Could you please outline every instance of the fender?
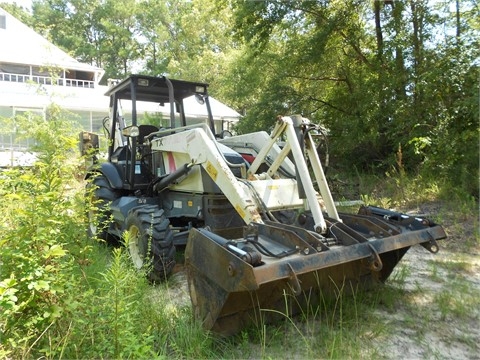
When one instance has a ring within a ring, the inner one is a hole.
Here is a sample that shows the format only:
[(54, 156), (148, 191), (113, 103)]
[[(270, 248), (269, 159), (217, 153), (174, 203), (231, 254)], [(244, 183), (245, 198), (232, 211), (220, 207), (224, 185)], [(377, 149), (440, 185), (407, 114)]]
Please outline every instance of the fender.
[(115, 165), (111, 163), (106, 162), (99, 165), (101, 166), (96, 166), (89, 170), (85, 178), (86, 180), (94, 176), (94, 174), (99, 172), (105, 176), (113, 189), (123, 189), (123, 182), (121, 177)]

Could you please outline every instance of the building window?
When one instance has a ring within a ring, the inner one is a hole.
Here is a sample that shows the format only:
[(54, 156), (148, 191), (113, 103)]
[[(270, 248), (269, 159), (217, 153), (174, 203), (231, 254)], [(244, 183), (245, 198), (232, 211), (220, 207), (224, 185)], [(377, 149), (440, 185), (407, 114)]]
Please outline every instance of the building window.
[(6, 29), (6, 16), (4, 15), (0, 15), (0, 29)]

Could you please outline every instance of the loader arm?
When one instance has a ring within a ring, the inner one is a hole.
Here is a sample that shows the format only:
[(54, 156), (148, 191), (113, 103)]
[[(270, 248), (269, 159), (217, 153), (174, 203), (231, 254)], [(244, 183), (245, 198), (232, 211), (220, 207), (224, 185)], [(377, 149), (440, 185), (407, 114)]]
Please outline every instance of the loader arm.
[[(307, 209), (311, 211), (315, 221), (314, 230), (319, 233), (326, 233), (327, 227), (320, 205), (318, 195), (313, 186), (306, 161), (295, 132), (293, 120), (289, 117), (278, 118), (277, 124), (268, 140), (263, 144), (255, 160), (250, 167), (247, 178), (243, 179), (236, 177), (233, 173), (229, 164), (218, 147), (218, 143), (208, 128), (203, 125), (193, 127), (179, 128), (171, 135), (172, 130), (156, 133), (156, 135), (171, 134), (152, 140), (152, 150), (172, 153), (175, 160), (175, 168), (189, 162), (201, 166), (229, 200), (238, 213), (247, 225), (252, 222), (263, 223), (262, 213), (278, 210)], [(280, 152), (266, 173), (257, 174), (258, 167), (265, 162), (276, 142), (284, 134), (287, 138), (287, 145)], [(285, 161), (289, 161), (287, 155), (291, 150), (298, 170), (299, 179), (281, 178), (278, 173), (279, 166)], [(315, 151), (307, 151), (316, 177), (317, 183), (326, 184), (325, 177), (318, 156)], [(327, 185), (320, 187), (329, 217), (340, 220)], [(181, 184), (171, 188), (181, 191), (189, 191), (193, 189)], [(313, 149), (313, 144), (310, 135), (306, 139), (307, 149)], [(304, 199), (300, 196), (299, 182), (301, 182), (306, 195)]]
[[(202, 124), (195, 126), (173, 129), (173, 135), (171, 130), (154, 134), (161, 137), (152, 140), (152, 151), (162, 151), (168, 153), (171, 160), (170, 171), (187, 163), (201, 166), (207, 173), (229, 200), (232, 205), (245, 222), (247, 224), (254, 222), (263, 222), (259, 212), (258, 205), (252, 195), (251, 191), (245, 183), (237, 180), (224, 157), (216, 145), (216, 140), (208, 127)], [(190, 191), (189, 186), (181, 183), (178, 185), (173, 185), (170, 189), (181, 191)], [(199, 169), (191, 169), (190, 177), (200, 178)], [(171, 135), (161, 136), (164, 134), (169, 134)]]
[[(326, 230), (326, 224), (318, 200), (318, 195), (320, 195), (329, 217), (341, 222), (340, 218), (327, 183), (325, 175), (311, 135), (309, 131), (304, 131), (306, 127), (311, 125), (308, 120), (299, 116), (279, 117), (275, 127), (269, 136), (263, 132), (232, 137), (221, 142), (240, 152), (246, 148), (256, 148), (258, 152), (248, 171), (248, 176), (250, 180), (267, 178), (276, 179), (280, 176), (280, 166), (293, 176), (296, 172), (297, 177), (295, 191), (304, 201), (303, 208), (311, 210), (315, 221), (314, 230), (323, 234)], [(304, 132), (305, 151), (319, 189), (319, 194), (315, 191), (304, 154), (297, 136), (295, 128), (299, 129)], [(261, 165), (267, 163), (268, 158), (271, 164), (265, 173), (257, 174)], [(281, 150), (277, 145), (285, 136), (286, 140), (285, 146)], [(258, 189), (262, 186), (260, 182), (251, 181), (252, 185)], [(286, 157), (292, 152), (294, 164)], [(300, 195), (300, 185), (304, 194)], [(281, 191), (289, 191), (285, 187)]]

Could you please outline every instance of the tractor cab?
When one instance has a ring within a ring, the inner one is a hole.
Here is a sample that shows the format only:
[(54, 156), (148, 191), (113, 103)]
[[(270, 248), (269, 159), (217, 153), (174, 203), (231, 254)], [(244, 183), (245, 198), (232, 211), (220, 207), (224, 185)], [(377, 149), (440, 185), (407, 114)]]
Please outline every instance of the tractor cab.
[[(186, 126), (187, 122), (183, 100), (194, 95), (199, 104), (205, 106), (208, 117), (207, 121), (211, 130), (214, 131), (213, 118), (211, 111), (207, 89), (208, 84), (169, 79), (165, 77), (155, 77), (140, 75), (132, 75), (110, 88), (105, 95), (110, 96), (110, 121), (108, 129), (108, 160), (117, 170), (122, 180), (122, 188), (126, 190), (145, 190), (158, 175), (154, 173), (155, 166), (149, 142), (160, 131)], [(154, 114), (159, 112), (160, 106), (164, 107), (169, 111), (168, 120)], [(149, 118), (142, 115), (148, 108), (154, 115)]]

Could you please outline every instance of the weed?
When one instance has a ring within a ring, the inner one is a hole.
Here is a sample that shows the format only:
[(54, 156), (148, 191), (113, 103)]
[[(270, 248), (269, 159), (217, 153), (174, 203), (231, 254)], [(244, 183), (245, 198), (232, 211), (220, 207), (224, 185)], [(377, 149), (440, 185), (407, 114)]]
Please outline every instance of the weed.
[(429, 260), (427, 263), (427, 265), (430, 271), (429, 277), (434, 281), (438, 282), (442, 282), (444, 280), (443, 279), (440, 273), (438, 265), (438, 262), (436, 261)]
[(406, 280), (411, 274), (411, 268), (403, 263), (399, 263), (395, 268), (393, 272), (387, 281), (391, 284), (395, 284), (396, 287), (400, 288), (400, 289), (404, 287)]
[(389, 198), (383, 197), (379, 198), (375, 198), (371, 196), (367, 195), (361, 195), (361, 200), (367, 205), (376, 206), (381, 207), (387, 209), (391, 208), (392, 204), (392, 200)]
[[(72, 276), (75, 261), (74, 254), (79, 251), (76, 241), (82, 237), (83, 230), (75, 220), (75, 199), (69, 192), (74, 164), (66, 159), (74, 143), (68, 136), (60, 144), (57, 137), (59, 129), (68, 128), (56, 112), (56, 108), (52, 106), (49, 110), (50, 117), (47, 121), (42, 118), (35, 119), (29, 127), (28, 137), (35, 138), (40, 150), (39, 160), (34, 167), (26, 169), (12, 169), (2, 173), (1, 184), (3, 198), (11, 201), (2, 201), (0, 208), (6, 219), (3, 227), (0, 228), (0, 237), (2, 241), (2, 275), (0, 291), (0, 304), (2, 311), (0, 323), (2, 352), (14, 357), (22, 357), (37, 356), (48, 340), (48, 335), (68, 310), (67, 294), (75, 287), (76, 283)], [(72, 241), (74, 245), (68, 251), (66, 245)]]

